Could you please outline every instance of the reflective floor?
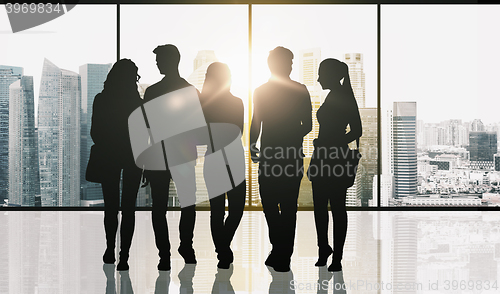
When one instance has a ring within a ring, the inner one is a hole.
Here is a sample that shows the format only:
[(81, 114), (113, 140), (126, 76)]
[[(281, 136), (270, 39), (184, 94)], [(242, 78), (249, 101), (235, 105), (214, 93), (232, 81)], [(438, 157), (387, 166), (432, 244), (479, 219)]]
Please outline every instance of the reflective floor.
[[(105, 248), (102, 212), (11, 212), (0, 212), (0, 293), (51, 293), (107, 293), (184, 293), (421, 293), (500, 293), (499, 271), (500, 251), (500, 212), (349, 212), (349, 225), (342, 272), (331, 274), (323, 267), (314, 267), (317, 256), (315, 229), (312, 212), (299, 212), (296, 243), (291, 272), (277, 273), (263, 264), (271, 247), (267, 236), (267, 226), (262, 212), (254, 211), (245, 213), (232, 245), (236, 260), (230, 270), (217, 270), (217, 262), (209, 228), (209, 212), (198, 212), (194, 242), (198, 262), (197, 266), (186, 266), (175, 249), (172, 253), (172, 271), (160, 273), (157, 269), (158, 257), (151, 225), (150, 212), (137, 212), (135, 233), (130, 255), (130, 271), (117, 273), (113, 265), (103, 265), (102, 256)], [(168, 212), (169, 226), (172, 248), (178, 248), (178, 226), (179, 212)]]

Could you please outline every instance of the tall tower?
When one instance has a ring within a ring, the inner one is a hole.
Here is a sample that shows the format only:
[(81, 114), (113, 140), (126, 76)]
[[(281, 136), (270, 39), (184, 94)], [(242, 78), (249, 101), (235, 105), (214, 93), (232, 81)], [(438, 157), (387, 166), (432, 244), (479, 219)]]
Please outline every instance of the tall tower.
[(80, 76), (76, 73), (59, 68), (45, 58), (43, 68), (40, 89), (38, 112), (38, 131), (41, 196), (42, 206), (80, 206), (80, 114), (81, 92)]
[(468, 150), (470, 154), (470, 167), (476, 169), (490, 169), (494, 167), (494, 156), (497, 152), (497, 132), (474, 131), (469, 133), (469, 143)]
[(344, 62), (348, 65), (349, 69), (349, 73), (351, 84), (354, 94), (358, 104), (358, 107), (363, 108), (365, 107), (365, 74), (363, 70), (363, 54), (359, 53), (345, 53), (344, 56)]
[(9, 86), (14, 82), (21, 79), (23, 72), (23, 68), (10, 66), (0, 65), (0, 203), (3, 204), (5, 199), (8, 199), (8, 185), (9, 181), (8, 174), (8, 168), (9, 156), (8, 154), (9, 148)]
[(319, 125), (316, 117), (316, 113), (323, 101), (324, 97), (321, 86), (318, 82), (318, 71), (321, 60), (321, 48), (313, 48), (311, 49), (301, 50), (299, 54), (299, 82), (306, 85), (311, 97), (312, 109), (312, 120), (313, 124), (311, 132), (305, 136), (303, 144), (304, 153), (307, 157), (311, 157), (314, 149), (313, 140), (318, 137)]
[(393, 155), (394, 177), (394, 185), (395, 198), (410, 197), (415, 197), (417, 190), (417, 165), (416, 142), (416, 102), (394, 102), (393, 107)]
[(33, 77), (29, 76), (25, 76), (10, 85), (9, 122), (9, 162), (8, 166), (9, 190), (9, 204), (25, 206), (35, 206), (35, 196), (40, 193), (38, 166), (38, 146), (35, 131), (34, 104), (33, 81)]
[[(324, 96), (322, 92), (321, 85), (317, 82), (319, 65), (321, 61), (321, 48), (313, 48), (299, 51), (299, 82), (306, 86), (311, 98), (312, 110), (312, 130), (304, 137), (303, 144), (303, 151), (306, 157), (304, 159), (304, 172), (308, 169), (313, 151), (314, 150), (313, 141), (318, 135), (319, 129), (319, 125), (316, 117), (316, 113), (324, 100)], [(313, 205), (312, 196), (312, 184), (305, 176), (301, 182), (299, 195), (299, 206), (307, 206), (311, 207)]]
[(79, 71), (81, 78), (81, 114), (80, 118), (81, 122), (81, 131), (80, 144), (81, 148), (80, 153), (80, 181), (82, 190), (81, 200), (94, 202), (97, 200), (103, 200), (101, 185), (97, 183), (86, 182), (85, 177), (86, 169), (90, 153), (90, 149), (93, 144), (92, 138), (90, 136), (90, 132), (92, 113), (92, 107), (95, 96), (103, 90), (104, 82), (112, 65), (111, 63), (107, 64), (87, 64), (80, 66)]
[(202, 50), (198, 51), (197, 55), (193, 62), (193, 71), (187, 80), (190, 83), (194, 86), (201, 92), (203, 85), (205, 78), (206, 72), (209, 65), (214, 62), (218, 61), (213, 50)]
[(359, 187), (360, 193), (361, 206), (368, 206), (369, 200), (373, 198), (373, 179), (377, 172), (378, 143), (377, 134), (377, 108), (359, 108), (363, 130), (363, 134), (360, 140), (360, 148), (363, 156), (362, 156), (358, 170), (359, 175), (357, 175), (356, 183)]

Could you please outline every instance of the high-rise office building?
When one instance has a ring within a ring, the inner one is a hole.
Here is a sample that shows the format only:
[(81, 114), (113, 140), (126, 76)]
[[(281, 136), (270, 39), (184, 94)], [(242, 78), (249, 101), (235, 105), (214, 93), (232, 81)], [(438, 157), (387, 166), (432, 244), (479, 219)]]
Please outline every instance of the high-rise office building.
[(319, 65), (321, 61), (321, 48), (313, 48), (299, 51), (299, 81), (303, 84), (307, 86), (310, 91), (312, 90), (315, 91), (320, 86), (318, 82), (318, 73)]
[(358, 104), (358, 107), (363, 108), (365, 107), (365, 74), (363, 70), (363, 54), (359, 53), (345, 53), (344, 56), (344, 62), (348, 65), (349, 69), (349, 74), (352, 88), (356, 99)]
[(377, 135), (377, 108), (361, 108), (359, 109), (362, 122), (363, 134), (360, 140), (360, 148), (362, 156), (358, 170), (359, 175), (356, 180), (360, 190), (360, 198), (361, 206), (368, 206), (368, 202), (373, 196), (373, 178), (377, 173), (378, 142)]
[(299, 53), (299, 82), (305, 85), (310, 93), (312, 106), (312, 123), (313, 123), (311, 132), (304, 137), (303, 146), (304, 154), (308, 157), (312, 156), (313, 150), (314, 150), (313, 141), (318, 135), (319, 129), (319, 125), (316, 117), (316, 113), (324, 100), (325, 96), (318, 81), (318, 71), (321, 60), (321, 52), (320, 48), (314, 48), (310, 49), (302, 50)]
[(10, 85), (9, 120), (9, 160), (8, 164), (9, 194), (9, 205), (35, 206), (35, 197), (39, 193), (38, 152), (38, 145), (35, 130), (34, 105), (33, 77), (29, 76), (24, 76)]
[(40, 176), (41, 196), (42, 206), (80, 206), (80, 122), (81, 83), (79, 74), (67, 70), (61, 69), (45, 58), (42, 73), (38, 109), (38, 133)]
[(80, 66), (79, 71), (81, 79), (81, 114), (80, 118), (81, 124), (81, 131), (80, 144), (81, 148), (80, 153), (80, 170), (81, 200), (95, 205), (100, 202), (103, 202), (103, 198), (101, 186), (99, 183), (93, 183), (85, 181), (85, 173), (90, 153), (90, 149), (93, 143), (90, 133), (92, 113), (92, 107), (95, 96), (103, 90), (104, 82), (112, 65), (111, 63), (107, 64), (87, 64)]
[[(313, 140), (318, 137), (319, 128), (319, 124), (316, 117), (316, 113), (324, 100), (325, 95), (322, 90), (321, 86), (318, 81), (318, 75), (319, 65), (321, 61), (321, 48), (311, 48), (311, 49), (300, 50), (298, 57), (299, 63), (299, 82), (306, 86), (311, 98), (312, 114), (312, 130), (304, 137), (303, 144), (303, 151), (306, 157), (304, 159), (304, 171), (306, 171), (309, 167), (311, 157), (314, 149)], [(304, 177), (301, 182), (298, 202), (300, 206), (310, 207), (313, 205), (312, 196), (312, 187), (310, 182), (307, 177)]]
[(0, 65), (0, 203), (4, 204), (4, 200), (8, 199), (8, 185), (9, 181), (8, 174), (8, 169), (9, 156), (8, 154), (9, 148), (9, 86), (14, 82), (20, 79), (23, 75), (23, 68), (19, 67)]
[(468, 130), (475, 132), (480, 132), (485, 131), (485, 127), (483, 122), (479, 119), (474, 119), (471, 123), (470, 125), (470, 129)]
[(394, 102), (393, 107), (393, 115), (392, 119), (393, 133), (393, 152), (394, 188), (395, 198), (410, 197), (415, 197), (417, 192), (417, 165), (416, 142), (416, 102)]
[(493, 161), (494, 154), (498, 153), (497, 152), (497, 132), (476, 132), (469, 132), (469, 145), (468, 149), (470, 153), (470, 161)]
[(494, 156), (497, 152), (497, 132), (474, 131), (469, 133), (469, 144), (468, 148), (470, 159), (470, 167), (474, 169), (490, 169), (494, 168)]
[(205, 78), (206, 72), (209, 65), (214, 62), (218, 61), (213, 50), (202, 50), (198, 51), (197, 55), (193, 62), (193, 71), (189, 77), (188, 77), (187, 81), (194, 86), (201, 92)]
[[(380, 207), (386, 207), (391, 205), (393, 194), (393, 178), (392, 174), (382, 174), (380, 178)], [(377, 189), (378, 181), (378, 176), (374, 174), (372, 188), (373, 194), (373, 198), (370, 202), (369, 200), (370, 206), (378, 206), (378, 193)]]

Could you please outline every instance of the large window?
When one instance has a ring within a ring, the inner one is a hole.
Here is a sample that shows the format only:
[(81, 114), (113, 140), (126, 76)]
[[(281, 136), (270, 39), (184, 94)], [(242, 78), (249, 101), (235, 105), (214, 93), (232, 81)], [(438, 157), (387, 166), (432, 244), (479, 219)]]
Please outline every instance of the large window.
[(112, 63), (116, 61), (117, 42), (116, 33), (116, 5), (78, 5), (67, 13), (47, 23), (21, 32), (11, 33), (7, 13), (0, 13), (2, 53), (0, 59), (0, 202), (13, 206), (75, 206), (102, 205), (102, 194), (98, 185), (88, 184), (84, 178), (90, 143), (89, 128), (90, 110), (94, 96), (102, 90), (103, 82)]
[[(160, 81), (163, 77), (159, 72), (153, 51), (158, 45), (173, 44), (179, 49), (181, 56), (179, 67), (179, 74), (201, 92), (208, 66), (215, 61), (226, 63), (230, 69), (232, 77), (231, 92), (242, 100), (246, 110), (248, 107), (248, 5), (122, 5), (120, 22), (121, 36), (121, 58), (131, 58), (137, 65), (141, 76), (140, 85), (142, 94), (148, 86)], [(196, 194), (198, 206), (209, 206), (208, 195), (203, 176), (203, 158), (196, 163), (197, 190)], [(144, 189), (139, 192), (138, 206), (151, 206), (151, 198), (149, 189)], [(173, 181), (171, 181), (169, 199), (169, 206), (180, 206)], [(199, 147), (198, 152), (201, 159), (205, 153), (206, 147)], [(245, 121), (248, 127), (248, 118), (246, 114)]]
[(500, 22), (494, 15), (500, 12), (499, 6), (425, 5), (383, 5), (381, 13), (381, 72), (383, 149), (381, 187), (381, 206), (498, 206), (499, 161), (497, 156), (499, 121), (495, 105), (496, 82), (499, 76), (497, 69), (500, 65), (498, 54), (500, 47), (494, 36), (498, 35)]
[[(483, 207), (500, 205), (500, 137), (494, 97), (498, 75), (500, 43), (496, 42), (500, 21), (496, 19), (500, 6), (458, 5), (259, 5), (249, 4), (211, 5), (138, 5), (77, 5), (63, 16), (39, 26), (21, 32), (11, 33), (7, 14), (0, 13), (0, 43), (2, 47), (0, 58), (0, 202), (6, 206), (70, 207), (103, 206), (103, 199), (100, 184), (86, 182), (84, 177), (92, 140), (89, 135), (93, 98), (101, 91), (108, 72), (117, 58), (129, 58), (139, 67), (139, 92), (144, 95), (145, 88), (163, 79), (156, 66), (154, 50), (158, 45), (175, 44), (181, 53), (180, 75), (201, 91), (208, 65), (216, 60), (228, 64), (232, 74), (231, 93), (242, 99), (245, 109), (243, 142), (246, 158), (247, 208), (260, 209), (258, 166), (249, 160), (249, 131), (253, 91), (270, 77), (267, 61), (269, 51), (280, 45), (290, 49), (294, 55), (291, 79), (307, 85), (312, 101), (313, 130), (304, 139), (305, 167), (307, 171), (319, 127), (315, 114), (328, 93), (317, 83), (319, 62), (327, 58), (335, 58), (348, 63), (352, 85), (362, 118), (363, 132), (360, 142), (362, 158), (354, 186), (348, 189), (347, 205), (352, 207), (395, 206)], [(197, 167), (197, 206), (208, 206), (208, 195), (203, 178), (203, 160), (199, 160)], [(309, 209), (313, 207), (311, 182), (304, 176), (299, 195), (299, 208)], [(140, 188), (136, 206), (149, 207), (152, 203), (150, 188)], [(179, 207), (174, 182), (170, 190), (169, 207)]]
[[(360, 142), (363, 155), (361, 163), (363, 167), (358, 175), (354, 186), (348, 189), (347, 206), (367, 206), (372, 203), (373, 177), (377, 171), (377, 90), (377, 5), (254, 5), (252, 13), (253, 17), (252, 38), (252, 83), (255, 88), (266, 82), (270, 76), (267, 62), (268, 52), (278, 46), (284, 46), (294, 53), (293, 67), (291, 75), (292, 79), (306, 85), (310, 94), (312, 104), (313, 130), (304, 138), (305, 170), (307, 170), (314, 147), (312, 142), (318, 135), (319, 126), (316, 117), (316, 112), (323, 102), (329, 91), (323, 90), (318, 82), (318, 69), (321, 61), (328, 58), (334, 58), (347, 63), (350, 69), (351, 83), (361, 112), (364, 135)], [(299, 207), (313, 207), (311, 182), (305, 176), (300, 184)], [(257, 175), (258, 164), (252, 164), (252, 194), (255, 200), (254, 205), (260, 206)]]

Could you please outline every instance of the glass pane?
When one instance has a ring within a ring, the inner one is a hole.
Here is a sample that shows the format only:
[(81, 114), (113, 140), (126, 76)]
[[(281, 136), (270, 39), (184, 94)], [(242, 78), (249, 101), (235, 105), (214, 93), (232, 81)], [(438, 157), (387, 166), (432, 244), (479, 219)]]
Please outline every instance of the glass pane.
[[(253, 89), (267, 82), (270, 76), (267, 62), (268, 52), (278, 46), (282, 46), (291, 50), (294, 56), (291, 79), (306, 85), (311, 97), (313, 122), (313, 129), (304, 139), (303, 144), (305, 156), (304, 166), (307, 171), (313, 150), (313, 141), (318, 135), (319, 126), (316, 117), (316, 113), (329, 91), (321, 89), (321, 85), (317, 82), (319, 62), (328, 58), (334, 58), (348, 63), (352, 86), (362, 116), (363, 132), (360, 142), (362, 156), (361, 165), (354, 186), (348, 189), (347, 206), (360, 206), (377, 205), (372, 200), (373, 178), (377, 170), (377, 67), (377, 5), (252, 5), (253, 38), (252, 51), (252, 85)], [(299, 207), (313, 207), (311, 183), (305, 176), (300, 184)], [(257, 164), (252, 165), (252, 192), (255, 206), (261, 206), (257, 181)]]
[(381, 43), (382, 77), (383, 149), (381, 187), (381, 202), (383, 206), (486, 206), (497, 205), (499, 172), (497, 159), (499, 122), (494, 95), (497, 91), (500, 44), (495, 39), (499, 32), (500, 20), (496, 17), (500, 11), (499, 6), (425, 5), (382, 6), (382, 20)]
[[(120, 9), (121, 15), (121, 58), (129, 58), (136, 63), (139, 69), (141, 91), (143, 94), (147, 87), (160, 81), (163, 77), (158, 70), (153, 50), (159, 45), (172, 44), (176, 46), (180, 52), (181, 57), (179, 65), (180, 76), (196, 87), (201, 93), (207, 68), (213, 61), (219, 61), (227, 64), (231, 72), (232, 78), (231, 94), (242, 99), (245, 109), (245, 129), (247, 129), (248, 89), (248, 5), (122, 5)], [(198, 206), (209, 206), (208, 195), (203, 176), (203, 160), (198, 160), (196, 167), (196, 201)], [(151, 198), (149, 189), (142, 189), (138, 196), (138, 206), (151, 206)], [(169, 206), (179, 206), (179, 202), (174, 184), (171, 180), (170, 189)], [(198, 155), (205, 155), (206, 148), (198, 148)]]
[(84, 180), (89, 146), (89, 117), (88, 106), (92, 105), (93, 97), (102, 90), (104, 80), (110, 65), (116, 60), (116, 5), (76, 5), (64, 15), (37, 27), (14, 33), (10, 32), (7, 14), (0, 14), (0, 43), (4, 44), (0, 59), (0, 202), (14, 206), (81, 206), (102, 205), (103, 201), (100, 186), (88, 183)]

